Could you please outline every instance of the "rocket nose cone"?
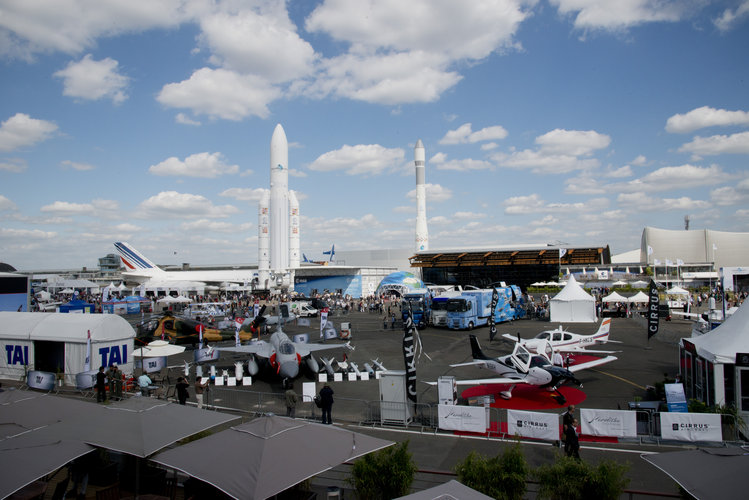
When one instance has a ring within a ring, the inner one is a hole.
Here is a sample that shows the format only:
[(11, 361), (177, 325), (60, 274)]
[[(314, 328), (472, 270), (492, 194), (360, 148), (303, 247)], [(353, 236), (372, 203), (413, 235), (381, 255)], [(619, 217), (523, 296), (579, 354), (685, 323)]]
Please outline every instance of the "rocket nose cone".
[(282, 140), (286, 143), (286, 137), (285, 132), (281, 124), (277, 124), (272, 135), (272, 142), (274, 142)]
[(423, 144), (421, 140), (422, 139), (418, 139), (416, 144), (415, 147), (416, 148), (424, 148)]

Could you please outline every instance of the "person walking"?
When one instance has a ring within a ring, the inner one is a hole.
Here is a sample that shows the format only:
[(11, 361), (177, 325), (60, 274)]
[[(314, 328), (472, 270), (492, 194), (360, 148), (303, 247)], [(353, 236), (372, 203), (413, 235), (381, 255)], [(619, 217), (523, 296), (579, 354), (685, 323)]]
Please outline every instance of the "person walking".
[(577, 434), (576, 427), (578, 423), (577, 419), (573, 419), (572, 423), (568, 426), (566, 431), (565, 448), (566, 455), (573, 457), (580, 460), (579, 449), (579, 439)]
[(319, 395), (320, 395), (322, 414), (322, 424), (332, 424), (332, 418), (331, 413), (332, 407), (333, 401), (334, 403), (333, 396), (334, 392), (331, 387), (327, 383), (320, 391)]
[(285, 392), (285, 396), (287, 411), (286, 416), (291, 418), (295, 418), (295, 411), (296, 405), (298, 401), (298, 394), (294, 391), (293, 384), (290, 384), (288, 389)]
[(106, 402), (106, 389), (105, 382), (106, 380), (105, 367), (102, 365), (96, 375), (97, 402)]
[(180, 405), (185, 405), (188, 397), (189, 396), (188, 391), (189, 384), (187, 382), (182, 376), (177, 379), (176, 387), (177, 397)]
[(123, 372), (119, 369), (117, 364), (113, 363), (107, 373), (107, 377), (109, 381), (110, 389), (110, 399), (115, 400), (122, 400)]
[(201, 377), (196, 375), (195, 380), (194, 387), (196, 395), (197, 404), (197, 408), (202, 408), (204, 403), (204, 391), (208, 391), (208, 381), (201, 383)]
[(575, 405), (569, 405), (566, 412), (563, 414), (562, 427), (562, 438), (564, 442), (564, 450), (567, 455), (568, 451), (567, 436), (568, 428), (573, 425), (573, 421), (575, 420), (574, 413), (575, 409)]

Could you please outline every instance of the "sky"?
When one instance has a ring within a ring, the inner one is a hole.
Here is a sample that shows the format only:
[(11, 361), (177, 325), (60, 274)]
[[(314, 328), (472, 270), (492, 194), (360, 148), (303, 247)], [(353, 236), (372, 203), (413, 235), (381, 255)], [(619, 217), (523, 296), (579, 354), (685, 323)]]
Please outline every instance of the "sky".
[(256, 264), (258, 200), (270, 184), (269, 143), (276, 123), (283, 124), (289, 143), (290, 188), (297, 192), (301, 209), (301, 251), (316, 260), (335, 243), (336, 251), (415, 247), (415, 179), (413, 148), (419, 138), (426, 148), (427, 213), (430, 249), (528, 244), (610, 247), (613, 255), (638, 248), (644, 226), (681, 230), (688, 215), (691, 229), (749, 232), (749, 0), (408, 0), (255, 1), (251, 0), (4, 0), (0, 5), (0, 260), (22, 270), (97, 268), (98, 258), (114, 252), (113, 241), (127, 241), (158, 264)]

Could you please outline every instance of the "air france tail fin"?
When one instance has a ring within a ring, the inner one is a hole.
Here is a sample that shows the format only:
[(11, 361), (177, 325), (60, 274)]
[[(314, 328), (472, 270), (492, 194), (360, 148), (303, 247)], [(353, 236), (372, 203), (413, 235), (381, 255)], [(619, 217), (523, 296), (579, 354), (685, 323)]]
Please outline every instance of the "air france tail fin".
[(147, 270), (156, 273), (162, 272), (161, 269), (126, 242), (115, 242), (114, 245), (120, 256), (122, 262), (129, 272)]

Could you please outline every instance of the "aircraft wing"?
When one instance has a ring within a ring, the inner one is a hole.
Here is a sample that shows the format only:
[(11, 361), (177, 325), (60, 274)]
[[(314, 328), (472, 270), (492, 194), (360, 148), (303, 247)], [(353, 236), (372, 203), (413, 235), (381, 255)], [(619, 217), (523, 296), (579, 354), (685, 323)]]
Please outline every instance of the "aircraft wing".
[[(518, 341), (518, 336), (506, 333), (501, 336), (511, 341), (516, 342)], [(520, 339), (521, 342), (528, 340), (529, 339)]]
[(312, 351), (313, 352), (338, 348), (349, 348), (348, 344), (310, 344), (294, 343), (295, 348), (298, 354), (303, 357), (310, 355)]
[[(523, 378), (516, 379), (512, 378), (488, 378), (484, 379), (475, 379), (457, 380), (455, 381), (456, 385), (474, 385), (497, 384), (527, 384), (528, 382)], [(427, 384), (432, 385), (437, 385), (437, 382), (426, 382)]]
[[(573, 365), (567, 368), (572, 372), (577, 372), (586, 369), (605, 364), (613, 361), (619, 358), (613, 356), (607, 356), (604, 358), (600, 358), (595, 360)], [(592, 352), (591, 350), (587, 352)]]
[(554, 350), (558, 352), (575, 353), (583, 354), (587, 353), (606, 354), (612, 354), (620, 351), (597, 350), (593, 349), (588, 349), (585, 347), (578, 345), (566, 347), (562, 346), (554, 347)]
[(265, 358), (269, 358), (272, 354), (272, 347), (268, 342), (262, 341), (258, 341), (252, 344), (230, 347), (224, 347), (216, 348), (217, 350), (222, 351), (239, 353), (252, 354)]
[(484, 366), (486, 365), (485, 361), (481, 360), (473, 360), (473, 361), (462, 363), (448, 365), (451, 367), (473, 366)]

